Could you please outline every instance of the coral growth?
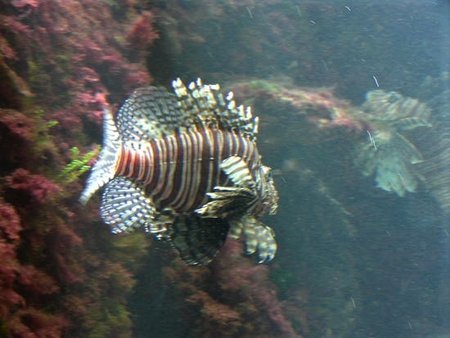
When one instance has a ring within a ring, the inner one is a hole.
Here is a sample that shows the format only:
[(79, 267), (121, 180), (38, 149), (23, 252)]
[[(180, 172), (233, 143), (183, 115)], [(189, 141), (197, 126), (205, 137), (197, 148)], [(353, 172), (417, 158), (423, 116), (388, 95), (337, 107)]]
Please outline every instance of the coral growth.
[[(2, 155), (2, 164), (0, 167), (0, 173), (4, 173), (18, 165), (25, 165), (29, 163), (30, 159), (27, 152), (21, 152), (20, 150), (24, 148), (28, 148), (32, 146), (34, 135), (33, 119), (16, 110), (10, 109), (0, 109), (0, 152)], [(15, 145), (15, 147), (11, 147), (11, 143)]]
[(37, 205), (45, 203), (49, 197), (50, 197), (60, 190), (58, 186), (41, 175), (32, 175), (27, 169), (19, 168), (10, 175), (5, 178), (5, 186), (7, 190), (6, 193), (9, 199), (14, 200), (20, 199), (20, 204), (30, 204)]
[(0, 126), (5, 129), (4, 133), (8, 133), (6, 136), (7, 139), (13, 139), (17, 142), (31, 142), (33, 135), (33, 120), (25, 115), (17, 111), (8, 109), (0, 109)]
[[(101, 107), (95, 98), (97, 93), (111, 94), (115, 100), (134, 88), (149, 83), (151, 79), (144, 66), (145, 62), (146, 50), (157, 36), (152, 24), (152, 14), (148, 12), (138, 15), (130, 4), (125, 4), (116, 10), (129, 12), (129, 19), (117, 18), (107, 5), (96, 1), (85, 0), (81, 3), (76, 1), (15, 2), (15, 10), (5, 4), (0, 25), (0, 34), (3, 38), (5, 54), (5, 60), (16, 76), (25, 80), (34, 94), (37, 103), (59, 107), (48, 113), (47, 117), (61, 122), (59, 127), (80, 137), (82, 124), (86, 122), (99, 124)], [(134, 48), (136, 44), (140, 45), (141, 53), (133, 53), (129, 48)], [(68, 17), (66, 13), (77, 13)]]
[(241, 310), (241, 318), (251, 318), (255, 310), (259, 315), (261, 322), (253, 321), (252, 326), (255, 333), (259, 330), (273, 336), (294, 337), (300, 337), (300, 335), (296, 334), (290, 322), (284, 315), (280, 301), (278, 300), (277, 293), (275, 286), (269, 279), (269, 273), (268, 266), (255, 265), (252, 260), (242, 257), (240, 242), (229, 240), (226, 245), (225, 250), (226, 253), (220, 258), (217, 265), (213, 266), (213, 270), (217, 277), (218, 284), (223, 291), (229, 293), (229, 297), (227, 301), (235, 305), (241, 303), (245, 304), (247, 308)]
[(22, 244), (21, 233), (24, 230), (20, 221), (20, 217), (12, 205), (0, 200), (0, 254), (2, 261), (0, 268), (0, 326), (5, 336), (23, 337), (36, 335), (40, 336), (57, 337), (68, 325), (67, 320), (60, 314), (40, 311), (38, 307), (46, 303), (48, 298), (58, 293), (59, 289), (56, 280), (44, 272), (29, 264), (23, 264), (18, 255), (19, 246)]
[[(97, 150), (90, 145), (99, 139), (101, 112), (108, 101), (116, 102), (134, 88), (148, 83), (152, 80), (145, 67), (146, 50), (157, 36), (153, 26), (152, 16), (145, 6), (132, 3), (114, 4), (89, 0), (77, 1), (30, 1), (24, 0), (0, 1), (0, 103), (0, 151), (2, 158), (0, 165), (0, 254), (2, 261), (0, 268), (0, 336), (11, 337), (129, 337), (131, 322), (125, 299), (133, 285), (132, 270), (136, 268), (148, 243), (145, 239), (126, 242), (116, 239), (121, 245), (116, 247), (108, 229), (99, 225), (95, 206), (81, 210), (76, 202), (81, 186), (80, 176), (86, 170)], [(132, 53), (136, 43), (142, 46), (140, 53)], [(145, 10), (140, 14), (137, 7)]]
[[(374, 177), (377, 187), (389, 192), (393, 192), (400, 196), (404, 196), (406, 192), (416, 192), (422, 179), (416, 165), (424, 160), (422, 155), (409, 138), (412, 131), (431, 127), (430, 118), (430, 108), (419, 100), (403, 96), (399, 93), (380, 90), (370, 91), (364, 104), (360, 107), (355, 106), (344, 100), (337, 98), (330, 90), (293, 87), (288, 83), (259, 80), (247, 81), (233, 86), (237, 94), (247, 99), (258, 100), (257, 108), (270, 113), (262, 119), (270, 122), (289, 125), (278, 137), (283, 139), (287, 134), (300, 145), (311, 143), (321, 144), (333, 140), (347, 144), (354, 163), (364, 176)], [(269, 114), (275, 110), (278, 114)]]
[(138, 16), (132, 24), (126, 36), (126, 40), (130, 46), (135, 50), (147, 50), (153, 42), (157, 34), (154, 29), (153, 21), (153, 13), (147, 11)]
[(323, 88), (304, 88), (294, 86), (286, 79), (276, 81), (260, 80), (242, 81), (232, 85), (235, 95), (246, 100), (250, 100), (254, 103), (257, 110), (264, 114), (261, 123), (268, 125), (275, 123), (290, 125), (286, 132), (292, 131), (292, 138), (301, 144), (320, 143), (331, 139), (342, 138), (342, 135), (357, 137), (368, 128), (367, 123), (361, 116), (359, 111), (347, 101), (336, 97), (331, 89)]

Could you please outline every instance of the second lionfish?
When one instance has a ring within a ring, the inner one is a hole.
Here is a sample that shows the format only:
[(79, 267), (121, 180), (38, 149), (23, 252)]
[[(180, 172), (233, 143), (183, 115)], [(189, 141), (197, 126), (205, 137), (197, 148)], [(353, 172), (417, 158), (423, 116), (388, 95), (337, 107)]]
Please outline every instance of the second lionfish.
[(271, 261), (275, 255), (277, 247), (272, 229), (258, 220), (264, 213), (275, 214), (277, 207), (278, 198), (269, 167), (263, 165), (256, 144), (258, 117), (253, 117), (250, 107), (236, 106), (232, 91), (223, 96), (218, 85), (203, 85), (200, 79), (186, 87), (181, 80), (173, 81), (174, 94), (161, 87), (149, 87), (137, 89), (125, 102), (118, 112), (115, 121), (111, 112), (105, 109), (104, 116), (104, 145), (98, 161), (94, 166), (80, 200), (84, 203), (101, 187), (105, 186), (100, 210), (103, 220), (112, 227), (114, 233), (126, 232), (138, 228), (143, 228), (157, 238), (169, 241), (179, 252), (182, 259), (189, 264), (206, 264), (211, 261), (225, 241), (228, 233), (232, 238), (244, 238), (247, 254), (257, 253), (259, 262)]

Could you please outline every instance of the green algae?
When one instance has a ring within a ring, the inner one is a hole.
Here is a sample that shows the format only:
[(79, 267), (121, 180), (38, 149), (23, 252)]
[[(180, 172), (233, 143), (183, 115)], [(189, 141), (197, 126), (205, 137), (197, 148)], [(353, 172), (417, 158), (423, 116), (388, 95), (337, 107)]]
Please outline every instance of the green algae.
[(92, 167), (88, 164), (98, 155), (99, 147), (96, 147), (92, 150), (83, 154), (80, 151), (77, 147), (72, 147), (70, 150), (70, 155), (71, 161), (65, 166), (57, 177), (57, 181), (62, 184), (68, 184), (73, 182), (79, 178), (83, 174), (88, 171)]

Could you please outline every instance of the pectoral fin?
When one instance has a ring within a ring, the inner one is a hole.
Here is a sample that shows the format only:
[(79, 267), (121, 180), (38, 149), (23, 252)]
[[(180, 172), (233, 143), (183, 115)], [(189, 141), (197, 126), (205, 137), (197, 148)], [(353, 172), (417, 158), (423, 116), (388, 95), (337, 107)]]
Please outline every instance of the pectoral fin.
[(215, 218), (227, 218), (232, 216), (245, 214), (255, 203), (257, 199), (255, 192), (251, 189), (238, 187), (230, 187), (216, 186), (213, 192), (207, 194), (211, 200), (202, 207), (195, 210), (195, 212), (202, 217)]
[(249, 216), (245, 216), (231, 221), (230, 233), (230, 237), (236, 239), (242, 238), (246, 247), (246, 253), (249, 255), (257, 253), (258, 257), (258, 263), (261, 263), (270, 261), (275, 257), (277, 249), (277, 244), (275, 240), (275, 236), (273, 230), (268, 226), (259, 221), (255, 217)]
[(247, 165), (239, 156), (232, 156), (222, 161), (220, 166), (234, 185), (233, 187), (220, 186), (216, 186), (213, 192), (207, 193), (210, 201), (200, 208), (196, 209), (196, 213), (202, 217), (217, 218), (225, 218), (236, 215), (241, 215), (252, 208), (257, 201), (258, 197), (256, 189), (256, 185), (251, 175)]
[(222, 161), (220, 168), (225, 172), (228, 177), (233, 183), (235, 186), (252, 188), (255, 184), (247, 164), (241, 157), (235, 156), (231, 156)]

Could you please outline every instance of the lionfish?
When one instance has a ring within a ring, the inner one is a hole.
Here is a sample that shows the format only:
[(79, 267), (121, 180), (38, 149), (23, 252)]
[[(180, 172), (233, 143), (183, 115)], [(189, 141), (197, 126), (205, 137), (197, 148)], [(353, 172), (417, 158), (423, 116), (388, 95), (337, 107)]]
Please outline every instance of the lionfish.
[(170, 242), (178, 251), (185, 262), (192, 265), (209, 263), (224, 243), (228, 234), (234, 239), (243, 238), (247, 254), (257, 253), (260, 263), (272, 260), (276, 253), (277, 246), (272, 229), (259, 220), (264, 213), (275, 214), (278, 204), (278, 194), (273, 181), (270, 168), (263, 165), (256, 145), (258, 118), (253, 116), (250, 107), (236, 106), (232, 91), (225, 96), (220, 91), (219, 85), (203, 85), (200, 79), (186, 86), (178, 79), (172, 82), (174, 94), (161, 87), (147, 87), (138, 89), (129, 97), (118, 111), (116, 121), (108, 109), (104, 110), (104, 136), (103, 147), (98, 160), (93, 167), (80, 200), (84, 204), (100, 188), (104, 186), (100, 210), (103, 220), (111, 226), (113, 233), (128, 232), (137, 228), (143, 228), (158, 239)]
[(416, 192), (419, 182), (424, 180), (417, 170), (416, 165), (424, 161), (421, 153), (416, 147), (406, 136), (409, 131), (424, 127), (431, 127), (430, 118), (431, 110), (427, 105), (414, 98), (406, 97), (396, 92), (388, 92), (381, 90), (374, 90), (366, 93), (366, 100), (362, 107), (365, 119), (372, 128), (372, 133), (367, 130), (370, 141), (357, 146), (356, 151), (355, 164), (362, 169), (364, 176), (374, 175), (378, 187), (386, 191), (393, 192), (402, 197), (407, 192)]

